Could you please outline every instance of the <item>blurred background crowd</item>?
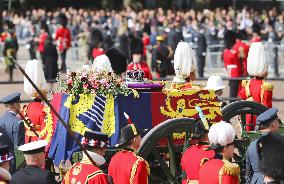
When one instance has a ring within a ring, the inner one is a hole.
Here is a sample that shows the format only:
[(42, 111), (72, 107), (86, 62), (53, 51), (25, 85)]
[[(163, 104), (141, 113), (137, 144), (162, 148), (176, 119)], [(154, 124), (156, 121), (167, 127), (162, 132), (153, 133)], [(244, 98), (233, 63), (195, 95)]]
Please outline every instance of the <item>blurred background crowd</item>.
[[(223, 51), (223, 47), (215, 47), (215, 45), (223, 44), (224, 34), (226, 30), (232, 30), (236, 31), (239, 39), (244, 40), (249, 44), (252, 41), (267, 41), (268, 44), (284, 44), (283, 34), (284, 32), (284, 11), (278, 11), (276, 7), (266, 10), (258, 11), (255, 9), (246, 7), (236, 10), (232, 7), (224, 8), (207, 9), (197, 10), (193, 9), (183, 10), (165, 10), (161, 8), (153, 9), (146, 9), (139, 11), (135, 10), (130, 6), (120, 10), (111, 10), (103, 9), (99, 10), (91, 9), (78, 9), (69, 7), (51, 10), (39, 9), (32, 9), (24, 12), (16, 11), (3, 11), (1, 24), (2, 40), (5, 41), (5, 33), (3, 39), (3, 33), (9, 31), (16, 37), (18, 45), (25, 45), (29, 51), (31, 59), (38, 58), (42, 59), (42, 55), (36, 53), (44, 53), (45, 39), (49, 36), (54, 38), (54, 34), (59, 26), (58, 16), (62, 14), (66, 15), (67, 20), (66, 27), (70, 32), (71, 43), (70, 47), (77, 48), (71, 54), (73, 59), (83, 61), (86, 63), (93, 60), (98, 53), (94, 49), (106, 50), (114, 46), (119, 48), (131, 61), (130, 47), (130, 43), (133, 38), (139, 38), (143, 41), (145, 52), (148, 62), (151, 66), (152, 72), (156, 70), (156, 60), (161, 60), (159, 54), (154, 53), (156, 48), (161, 46), (164, 51), (165, 59), (172, 60), (174, 51), (179, 41), (184, 41), (190, 43), (192, 47), (196, 49), (196, 54), (202, 56), (206, 55), (207, 46), (214, 45), (214, 47), (210, 47), (209, 51)], [(170, 69), (162, 77), (172, 74)], [(199, 77), (203, 77), (203, 73), (199, 73)]]

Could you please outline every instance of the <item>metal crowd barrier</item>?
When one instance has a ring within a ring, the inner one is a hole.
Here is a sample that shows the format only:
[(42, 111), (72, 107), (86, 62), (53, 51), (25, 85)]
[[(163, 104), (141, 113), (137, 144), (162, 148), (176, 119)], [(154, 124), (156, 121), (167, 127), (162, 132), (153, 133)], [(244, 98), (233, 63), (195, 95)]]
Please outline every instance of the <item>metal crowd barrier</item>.
[[(269, 68), (268, 68), (275, 76), (279, 76), (279, 68), (284, 65), (284, 43), (265, 41), (267, 42), (263, 42), (265, 49), (266, 63), (268, 64)], [(213, 45), (208, 45), (206, 55), (206, 63), (205, 68), (210, 69), (218, 67), (222, 67), (224, 66), (222, 58), (222, 54), (224, 49), (224, 44), (215, 44)]]

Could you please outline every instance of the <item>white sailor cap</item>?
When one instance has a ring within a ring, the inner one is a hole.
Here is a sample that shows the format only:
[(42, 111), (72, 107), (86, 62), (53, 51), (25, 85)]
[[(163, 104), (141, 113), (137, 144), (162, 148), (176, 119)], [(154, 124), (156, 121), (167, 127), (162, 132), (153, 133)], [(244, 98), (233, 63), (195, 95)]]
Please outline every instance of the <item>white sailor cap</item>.
[(24, 153), (25, 154), (35, 154), (39, 153), (44, 152), (45, 148), (46, 145), (48, 144), (47, 141), (43, 140), (38, 140), (40, 141), (36, 141), (25, 144), (19, 147), (18, 149)]

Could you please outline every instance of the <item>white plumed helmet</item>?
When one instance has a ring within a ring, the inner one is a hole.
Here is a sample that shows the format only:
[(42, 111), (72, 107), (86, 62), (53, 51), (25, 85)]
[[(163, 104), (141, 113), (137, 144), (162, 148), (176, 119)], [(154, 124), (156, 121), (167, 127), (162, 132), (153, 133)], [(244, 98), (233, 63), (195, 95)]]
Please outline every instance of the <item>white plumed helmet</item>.
[(196, 59), (195, 54), (193, 50), (189, 44), (185, 42), (179, 42), (175, 51), (174, 58), (174, 65), (175, 75), (176, 75), (173, 80), (174, 83), (184, 83), (186, 82), (185, 79), (186, 78), (190, 75), (191, 72), (195, 72), (196, 68)]
[(234, 140), (236, 135), (235, 131), (232, 125), (231, 124), (224, 121), (221, 121), (221, 122), (214, 124), (210, 127), (208, 135), (209, 140), (211, 144), (217, 144), (221, 146), (225, 146), (229, 144), (233, 143)]
[(248, 55), (247, 62), (247, 70), (249, 75), (252, 76), (262, 77), (267, 71), (267, 67), (268, 67), (266, 63), (265, 50), (264, 45), (260, 42), (255, 42), (251, 44)]
[(217, 75), (212, 75), (214, 76), (210, 76), (208, 79), (207, 84), (205, 88), (206, 89), (210, 90), (214, 90), (214, 91), (222, 89), (226, 87), (223, 82), (223, 81), (221, 77)]
[[(35, 60), (28, 61), (26, 64), (25, 71), (26, 73), (35, 84), (41, 91), (46, 91), (47, 89), (47, 85), (43, 70), (42, 65), (40, 61), (33, 59)], [(37, 97), (38, 94), (37, 93), (33, 86), (31, 84), (25, 76), (24, 81), (24, 89), (25, 93), (31, 97)]]
[(95, 70), (99, 72), (104, 72), (102, 71), (109, 72), (113, 72), (109, 58), (104, 54), (103, 55), (97, 56), (94, 60), (92, 67)]

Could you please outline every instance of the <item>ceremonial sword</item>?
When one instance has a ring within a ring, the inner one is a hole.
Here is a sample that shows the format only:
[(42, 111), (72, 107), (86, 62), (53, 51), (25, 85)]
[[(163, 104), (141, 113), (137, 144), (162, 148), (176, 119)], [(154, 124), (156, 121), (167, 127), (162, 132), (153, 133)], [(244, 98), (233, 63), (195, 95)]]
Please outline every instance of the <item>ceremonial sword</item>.
[(81, 149), (86, 155), (95, 167), (96, 165), (96, 164), (92, 157), (89, 154), (85, 148), (81, 143), (79, 139), (77, 137), (76, 138), (74, 133), (67, 125), (67, 124), (55, 109), (43, 94), (26, 73), (24, 70), (16, 60), (11, 56), (12, 57), (9, 57), (10, 62), (14, 63), (19, 69), (22, 73), (28, 80), (40, 96), (50, 108), (51, 110), (60, 121), (61, 123), (66, 129), (69, 134), (75, 141), (80, 147)]

